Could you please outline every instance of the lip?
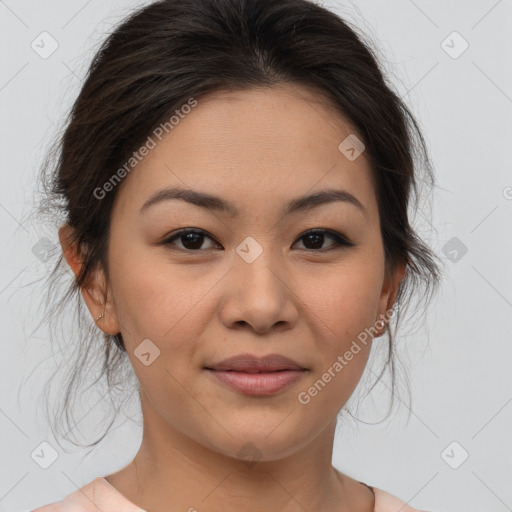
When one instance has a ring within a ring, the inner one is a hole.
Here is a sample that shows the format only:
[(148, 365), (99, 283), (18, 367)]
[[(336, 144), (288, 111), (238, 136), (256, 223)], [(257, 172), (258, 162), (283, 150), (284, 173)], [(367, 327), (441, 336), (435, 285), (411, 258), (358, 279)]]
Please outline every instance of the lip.
[(206, 366), (207, 369), (229, 371), (234, 371), (250, 373), (265, 372), (270, 372), (284, 370), (305, 370), (306, 368), (302, 366), (297, 362), (284, 356), (277, 354), (272, 354), (262, 357), (254, 356), (250, 354), (240, 354), (211, 365)]
[(266, 396), (275, 394), (285, 389), (302, 377), (306, 370), (284, 370), (271, 372), (253, 373), (240, 372), (227, 370), (228, 371), (206, 369), (210, 374), (222, 383), (237, 391), (247, 395), (260, 396)]
[(275, 394), (287, 388), (300, 379), (307, 370), (298, 363), (289, 358), (276, 354), (271, 354), (264, 357), (259, 357), (248, 354), (243, 354), (229, 358), (205, 368), (216, 380), (241, 393), (256, 396), (266, 396)]

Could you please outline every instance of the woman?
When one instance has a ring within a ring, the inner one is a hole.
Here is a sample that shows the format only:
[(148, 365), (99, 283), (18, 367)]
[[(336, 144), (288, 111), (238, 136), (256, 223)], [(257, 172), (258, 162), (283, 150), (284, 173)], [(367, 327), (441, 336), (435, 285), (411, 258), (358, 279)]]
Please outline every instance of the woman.
[(385, 82), (374, 56), (344, 20), (308, 0), (162, 0), (138, 10), (111, 34), (94, 59), (65, 131), (58, 162), (49, 175), (53, 199), (61, 199), (67, 221), (58, 231), (64, 257), (75, 276), (72, 292), (80, 292), (98, 328), (104, 332), (105, 372), (115, 372), (112, 360), (131, 365), (138, 381), (144, 425), (142, 445), (132, 463), (113, 474), (99, 477), (59, 502), (39, 508), (35, 512), (226, 510), (413, 512), (401, 499), (340, 472), (331, 463), (336, 417), (354, 391), (367, 364), (373, 340), (387, 335), (392, 371), (394, 345), (391, 327), (420, 288), (430, 291), (440, 278), (434, 255), (409, 226), (407, 210), (419, 176), (413, 157), (416, 142), (429, 163), (423, 139), (410, 112)]

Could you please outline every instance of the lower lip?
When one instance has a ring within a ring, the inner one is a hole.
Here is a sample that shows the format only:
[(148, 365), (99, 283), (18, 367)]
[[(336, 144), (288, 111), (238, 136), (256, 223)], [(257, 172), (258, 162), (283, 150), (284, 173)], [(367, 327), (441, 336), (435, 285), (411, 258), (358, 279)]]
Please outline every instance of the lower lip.
[(263, 373), (248, 373), (236, 371), (220, 371), (208, 369), (208, 372), (220, 381), (235, 390), (248, 395), (266, 396), (277, 393), (288, 387), (301, 378), (306, 370), (287, 370)]

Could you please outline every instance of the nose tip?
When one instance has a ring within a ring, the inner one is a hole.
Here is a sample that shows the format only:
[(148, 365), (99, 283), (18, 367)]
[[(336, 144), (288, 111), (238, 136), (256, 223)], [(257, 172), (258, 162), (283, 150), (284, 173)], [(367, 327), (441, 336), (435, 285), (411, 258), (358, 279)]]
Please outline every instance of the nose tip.
[[(298, 313), (290, 286), (286, 282), (285, 276), (278, 273), (269, 266), (269, 253), (262, 253), (249, 264), (243, 256), (234, 266), (231, 284), (226, 290), (227, 296), (222, 308), (223, 321), (227, 326), (240, 328), (250, 326), (255, 333), (264, 334), (273, 329), (287, 329), (297, 321)], [(247, 246), (240, 244), (239, 249), (249, 248), (247, 254), (255, 255), (254, 246), (251, 241), (247, 241)]]

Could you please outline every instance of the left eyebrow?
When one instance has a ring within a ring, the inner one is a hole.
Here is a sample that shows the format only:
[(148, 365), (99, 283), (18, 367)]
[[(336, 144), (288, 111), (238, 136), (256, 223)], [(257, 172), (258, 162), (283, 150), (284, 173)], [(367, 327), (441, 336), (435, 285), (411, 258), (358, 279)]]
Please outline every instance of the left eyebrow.
[[(140, 213), (142, 213), (155, 204), (165, 201), (180, 199), (200, 207), (207, 209), (225, 212), (232, 216), (238, 215), (239, 211), (233, 203), (219, 197), (203, 192), (179, 188), (164, 188), (153, 194), (141, 207)], [(337, 201), (345, 202), (356, 207), (366, 216), (368, 215), (367, 210), (357, 198), (346, 190), (326, 189), (304, 196), (291, 200), (285, 207), (282, 214), (287, 215), (314, 208)]]

